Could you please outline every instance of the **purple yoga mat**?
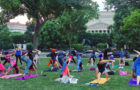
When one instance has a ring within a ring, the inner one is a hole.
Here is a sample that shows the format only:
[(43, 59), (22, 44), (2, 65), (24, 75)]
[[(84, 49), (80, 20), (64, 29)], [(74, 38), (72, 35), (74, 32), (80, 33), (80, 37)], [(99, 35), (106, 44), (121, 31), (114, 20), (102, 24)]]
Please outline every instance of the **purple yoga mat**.
[(90, 68), (91, 71), (94, 71), (96, 69), (94, 68)]
[(37, 77), (36, 73), (35, 75), (30, 74), (32, 75), (26, 75), (25, 74), (24, 79), (22, 78), (24, 77), (17, 77), (15, 80), (24, 80), (36, 77)]
[[(131, 79), (128, 84), (131, 85), (137, 85), (137, 79), (134, 79), (134, 81)], [(140, 87), (140, 82), (139, 85)]]
[(6, 73), (2, 72), (1, 71), (0, 75), (4, 75)]

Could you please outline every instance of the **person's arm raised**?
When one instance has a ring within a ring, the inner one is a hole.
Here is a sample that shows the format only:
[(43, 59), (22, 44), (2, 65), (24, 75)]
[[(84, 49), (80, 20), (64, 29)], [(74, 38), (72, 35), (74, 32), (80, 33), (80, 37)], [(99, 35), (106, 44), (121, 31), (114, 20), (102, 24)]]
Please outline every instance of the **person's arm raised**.
[(97, 50), (98, 52), (102, 52), (98, 49)]
[(140, 54), (140, 52), (138, 50), (134, 50), (134, 52), (136, 52), (139, 56)]
[(103, 60), (99, 63), (103, 64), (109, 62), (116, 62), (113, 60)]

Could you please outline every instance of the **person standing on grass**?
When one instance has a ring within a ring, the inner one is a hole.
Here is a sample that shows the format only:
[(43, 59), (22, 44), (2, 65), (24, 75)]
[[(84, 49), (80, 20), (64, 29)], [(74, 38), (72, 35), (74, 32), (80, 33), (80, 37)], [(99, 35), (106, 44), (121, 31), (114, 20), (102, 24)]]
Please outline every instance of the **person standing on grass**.
[(105, 49), (103, 53), (104, 54), (103, 57), (104, 55), (104, 60), (108, 60), (108, 49)]
[(16, 60), (16, 64), (18, 64), (18, 61), (19, 59), (22, 66), (22, 63), (21, 59), (22, 51), (20, 47), (18, 45), (17, 48), (15, 51)]
[(139, 55), (138, 56), (135, 62), (134, 61), (134, 66), (136, 70), (137, 81), (137, 85), (139, 85), (140, 81), (140, 52), (136, 50), (133, 51), (135, 52)]

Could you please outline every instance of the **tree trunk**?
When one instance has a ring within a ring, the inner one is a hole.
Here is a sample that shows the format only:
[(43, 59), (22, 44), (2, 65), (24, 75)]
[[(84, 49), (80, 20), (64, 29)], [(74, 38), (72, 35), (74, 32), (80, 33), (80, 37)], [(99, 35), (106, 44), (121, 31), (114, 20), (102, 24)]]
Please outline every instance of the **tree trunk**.
[(39, 32), (41, 28), (41, 23), (40, 25), (39, 20), (37, 20), (36, 23), (34, 31), (33, 44), (33, 49), (38, 49), (38, 40)]

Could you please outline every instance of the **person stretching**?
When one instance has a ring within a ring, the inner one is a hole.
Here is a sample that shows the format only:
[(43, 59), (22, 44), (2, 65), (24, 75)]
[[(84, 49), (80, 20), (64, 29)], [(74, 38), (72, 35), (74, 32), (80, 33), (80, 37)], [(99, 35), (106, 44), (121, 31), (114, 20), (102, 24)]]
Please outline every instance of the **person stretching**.
[[(115, 62), (112, 60), (106, 60), (100, 59), (97, 65), (98, 69), (98, 72), (96, 72), (97, 82), (98, 85), (99, 83), (99, 82), (101, 74), (104, 74), (102, 73), (106, 70), (106, 66), (107, 62)], [(106, 71), (106, 78), (108, 81), (108, 73)]]
[(52, 51), (50, 55), (52, 60), (53, 60), (52, 67), (51, 66), (51, 70), (52, 72), (55, 66), (56, 56), (55, 50), (56, 51), (55, 49), (51, 49), (51, 51)]
[(32, 64), (32, 60), (31, 60), (27, 58), (25, 58), (27, 54), (26, 52), (25, 54), (21, 56), (21, 60), (25, 62), (27, 65), (24, 72), (24, 77), (26, 75), (29, 69)]
[(10, 63), (10, 64), (4, 76), (2, 77), (5, 78), (6, 78), (7, 75), (12, 68), (14, 68), (16, 70), (18, 71), (16, 72), (20, 71), (20, 73), (24, 74), (22, 72), (16, 63), (16, 60), (12, 59), (14, 58), (9, 57), (14, 54), (8, 54), (4, 56), (4, 58), (1, 57), (1, 60), (5, 60)]

